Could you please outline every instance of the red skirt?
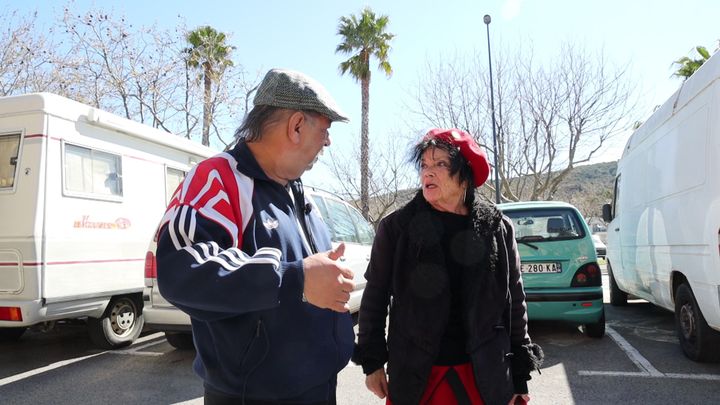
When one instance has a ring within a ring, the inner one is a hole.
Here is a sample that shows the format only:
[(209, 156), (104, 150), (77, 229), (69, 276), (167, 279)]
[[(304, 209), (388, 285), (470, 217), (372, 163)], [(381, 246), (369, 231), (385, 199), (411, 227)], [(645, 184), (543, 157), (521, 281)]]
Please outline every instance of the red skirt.
[[(420, 405), (448, 405), (457, 403), (455, 394), (450, 384), (445, 377), (450, 368), (454, 369), (463, 385), (472, 405), (485, 405), (476, 386), (471, 363), (464, 364), (451, 366), (433, 366), (423, 395), (420, 401)], [(392, 405), (389, 396), (386, 401), (386, 405)]]

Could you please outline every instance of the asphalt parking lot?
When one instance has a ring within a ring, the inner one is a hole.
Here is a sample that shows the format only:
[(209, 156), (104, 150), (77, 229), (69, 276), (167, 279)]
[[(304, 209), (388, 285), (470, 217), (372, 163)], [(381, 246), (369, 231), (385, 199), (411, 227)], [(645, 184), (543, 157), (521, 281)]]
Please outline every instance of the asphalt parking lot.
[[(542, 345), (547, 356), (540, 375), (534, 374), (530, 384), (531, 404), (599, 404), (644, 403), (676, 405), (715, 402), (712, 398), (720, 398), (720, 364), (704, 364), (692, 362), (683, 356), (674, 333), (673, 314), (639, 300), (626, 307), (615, 308), (606, 303), (608, 334), (602, 339), (587, 338), (575, 326), (554, 322), (530, 322), (530, 331), (533, 339)], [(48, 333), (32, 329), (18, 342), (0, 344), (0, 402), (4, 404), (86, 404), (109, 403), (138, 404), (202, 404), (202, 385), (190, 370), (194, 352), (176, 350), (167, 343), (162, 334), (147, 332), (129, 348), (117, 351), (102, 351), (93, 348), (81, 323), (61, 325)], [(351, 364), (339, 374), (338, 404), (379, 405), (385, 403), (365, 390), (361, 368)]]

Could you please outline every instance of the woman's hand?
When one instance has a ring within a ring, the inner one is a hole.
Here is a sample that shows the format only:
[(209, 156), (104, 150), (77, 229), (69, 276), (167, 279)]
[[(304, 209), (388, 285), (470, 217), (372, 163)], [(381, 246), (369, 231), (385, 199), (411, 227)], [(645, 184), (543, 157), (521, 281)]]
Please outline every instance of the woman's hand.
[(377, 396), (381, 399), (384, 399), (388, 394), (388, 385), (387, 378), (384, 367), (381, 368), (366, 376), (366, 387)]
[(510, 401), (507, 405), (526, 405), (530, 400), (530, 398), (528, 394), (514, 394)]

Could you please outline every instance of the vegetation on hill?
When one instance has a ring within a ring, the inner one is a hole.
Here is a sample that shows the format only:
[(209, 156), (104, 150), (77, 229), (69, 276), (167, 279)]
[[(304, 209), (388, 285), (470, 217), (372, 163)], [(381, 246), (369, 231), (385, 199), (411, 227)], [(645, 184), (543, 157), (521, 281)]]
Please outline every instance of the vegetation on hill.
[[(559, 201), (564, 201), (572, 204), (578, 208), (586, 220), (598, 222), (602, 216), (602, 204), (611, 203), (615, 176), (617, 171), (617, 161), (613, 161), (574, 167), (558, 188), (557, 192), (552, 196), (552, 200)], [(416, 189), (410, 189), (398, 193), (399, 197), (395, 202), (394, 207), (386, 212), (388, 213), (404, 205), (415, 195)], [(479, 192), (490, 201), (494, 201), (494, 190), (484, 185)], [(373, 198), (370, 205), (371, 212), (380, 208), (373, 204)]]

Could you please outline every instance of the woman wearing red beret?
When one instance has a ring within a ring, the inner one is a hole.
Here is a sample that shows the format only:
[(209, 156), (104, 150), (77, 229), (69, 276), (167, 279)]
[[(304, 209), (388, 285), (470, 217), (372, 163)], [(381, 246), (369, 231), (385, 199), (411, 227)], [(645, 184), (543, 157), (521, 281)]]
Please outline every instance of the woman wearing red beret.
[[(484, 201), (474, 191), (486, 181), (490, 170), (485, 154), (469, 134), (459, 129), (433, 129), (413, 148), (413, 159), (419, 168), (421, 189), (408, 204), (383, 219), (379, 226), (366, 276), (367, 281), (360, 309), (358, 342), (353, 357), (355, 363), (362, 365), (368, 389), (392, 405), (517, 404), (529, 401), (527, 386), (531, 371), (539, 368), (542, 361), (542, 351), (528, 336), (525, 297), (519, 267), (519, 258), (512, 225), (495, 206)], [(389, 309), (389, 325), (387, 338), (384, 330)]]

